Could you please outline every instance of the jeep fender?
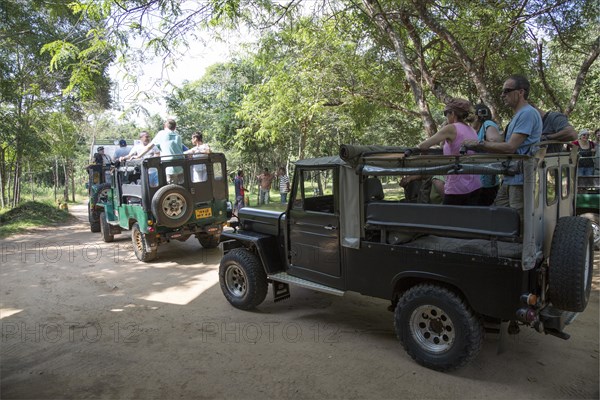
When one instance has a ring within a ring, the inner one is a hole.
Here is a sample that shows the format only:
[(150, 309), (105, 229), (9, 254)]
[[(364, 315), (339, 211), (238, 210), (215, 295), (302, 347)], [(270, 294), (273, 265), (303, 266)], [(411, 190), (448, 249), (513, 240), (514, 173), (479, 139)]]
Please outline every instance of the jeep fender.
[(221, 235), (221, 240), (223, 244), (224, 255), (235, 248), (244, 247), (256, 253), (260, 260), (267, 274), (270, 274), (284, 270), (284, 258), (280, 251), (281, 247), (276, 236), (269, 235), (250, 231), (240, 231), (236, 233), (230, 232), (223, 232)]
[(436, 274), (422, 271), (418, 271), (404, 271), (394, 276), (391, 283), (391, 293), (390, 298), (393, 299), (397, 296), (401, 296), (402, 293), (419, 283), (426, 282), (436, 283), (447, 288), (462, 297), (466, 299), (469, 304), (471, 302), (465, 291), (461, 289), (459, 282), (445, 275)]

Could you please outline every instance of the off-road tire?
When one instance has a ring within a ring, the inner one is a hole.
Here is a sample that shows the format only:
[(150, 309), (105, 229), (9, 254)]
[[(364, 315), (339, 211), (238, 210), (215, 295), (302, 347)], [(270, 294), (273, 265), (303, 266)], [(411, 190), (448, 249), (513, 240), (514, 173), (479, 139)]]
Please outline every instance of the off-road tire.
[(600, 250), (600, 218), (598, 213), (586, 213), (579, 215), (582, 217), (587, 219), (591, 221), (592, 226), (593, 238), (594, 250)]
[(152, 198), (151, 209), (158, 225), (170, 228), (176, 228), (181, 226), (189, 220), (193, 211), (193, 199), (187, 190), (181, 186), (172, 184), (163, 187), (158, 190)]
[(449, 371), (459, 368), (474, 359), (481, 349), (484, 335), (483, 325), (480, 319), (459, 296), (445, 288), (431, 284), (422, 284), (411, 288), (403, 294), (398, 303), (395, 310), (394, 326), (398, 338), (409, 355), (418, 363), (428, 368), (440, 371)]
[(114, 240), (114, 236), (110, 231), (110, 226), (107, 220), (106, 216), (104, 212), (101, 212), (99, 216), (100, 223), (101, 227), (101, 231), (104, 242), (113, 242)]
[(138, 223), (134, 223), (132, 227), (131, 235), (134, 253), (138, 259), (143, 262), (147, 262), (151, 261), (155, 259), (157, 255), (157, 245), (156, 240), (153, 236), (146, 234), (141, 231)]
[(590, 296), (593, 270), (593, 239), (591, 222), (587, 218), (577, 217), (564, 217), (559, 219), (554, 231), (549, 260), (548, 297), (554, 307), (565, 311), (582, 312), (586, 307)]
[(253, 309), (263, 302), (267, 295), (268, 287), (267, 276), (263, 267), (258, 258), (252, 253), (246, 249), (238, 248), (231, 251), (222, 258), (219, 269), (219, 280), (222, 291), (226, 298), (234, 307), (244, 310), (248, 310)]
[(91, 210), (90, 207), (90, 203), (88, 200), (88, 218), (90, 225), (90, 231), (94, 233), (100, 232), (101, 228), (100, 221), (95, 210)]
[(196, 236), (199, 242), (203, 248), (210, 249), (215, 248), (219, 245), (220, 241), (220, 235), (218, 234), (214, 235), (208, 234), (197, 234)]

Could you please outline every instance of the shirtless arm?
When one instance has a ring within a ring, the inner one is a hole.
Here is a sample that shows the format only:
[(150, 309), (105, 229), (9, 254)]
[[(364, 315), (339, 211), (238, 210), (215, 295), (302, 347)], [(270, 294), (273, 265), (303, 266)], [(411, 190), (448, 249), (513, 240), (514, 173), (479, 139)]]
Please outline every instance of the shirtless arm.
[(425, 150), (446, 140), (453, 141), (456, 137), (456, 128), (451, 124), (445, 126), (437, 132), (432, 136), (419, 144), (417, 147), (422, 150)]

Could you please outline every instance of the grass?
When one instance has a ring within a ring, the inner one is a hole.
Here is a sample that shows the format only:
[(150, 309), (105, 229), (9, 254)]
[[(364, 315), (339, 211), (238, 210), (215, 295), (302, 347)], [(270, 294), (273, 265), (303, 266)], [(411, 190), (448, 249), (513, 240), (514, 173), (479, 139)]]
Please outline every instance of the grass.
[(68, 221), (72, 217), (67, 211), (58, 209), (56, 206), (49, 202), (28, 201), (23, 203), (15, 208), (11, 209), (0, 210), (0, 238), (8, 237), (15, 234), (24, 232), (33, 227), (46, 226)]

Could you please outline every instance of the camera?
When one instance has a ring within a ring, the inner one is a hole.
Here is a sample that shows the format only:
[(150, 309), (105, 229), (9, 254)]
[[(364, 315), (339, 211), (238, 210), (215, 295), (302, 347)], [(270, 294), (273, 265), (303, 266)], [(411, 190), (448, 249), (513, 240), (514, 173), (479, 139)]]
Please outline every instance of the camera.
[(481, 118), (485, 118), (490, 117), (490, 113), (488, 109), (486, 108), (478, 108), (476, 111), (476, 113), (477, 117)]

